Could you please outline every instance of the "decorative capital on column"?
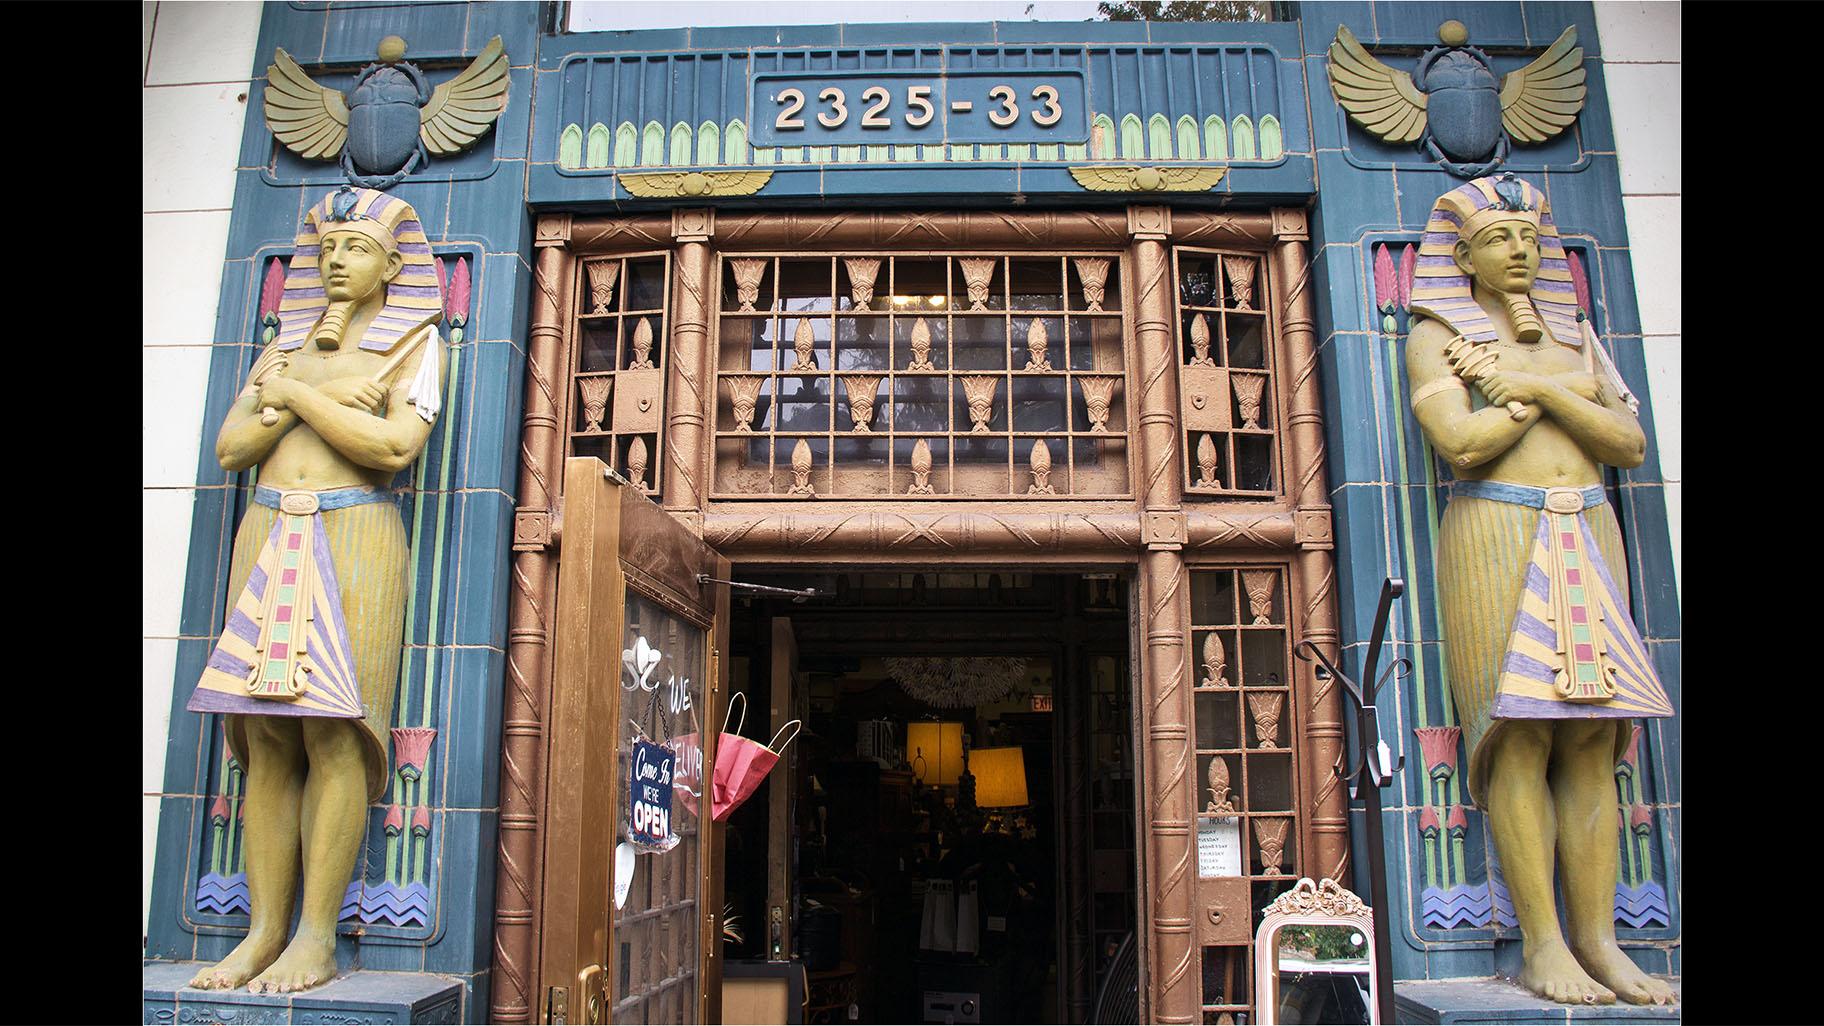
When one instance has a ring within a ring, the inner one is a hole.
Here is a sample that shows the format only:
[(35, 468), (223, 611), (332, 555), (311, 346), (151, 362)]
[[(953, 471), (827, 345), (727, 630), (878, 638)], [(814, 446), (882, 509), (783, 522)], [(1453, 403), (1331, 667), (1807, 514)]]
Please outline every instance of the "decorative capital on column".
[(541, 247), (565, 245), (571, 239), (572, 215), (568, 213), (542, 215), (537, 219), (535, 245)]
[(1304, 506), (1295, 511), (1295, 543), (1300, 550), (1330, 549), (1334, 547), (1332, 528), (1332, 515), (1330, 506)]
[(513, 551), (540, 551), (549, 547), (552, 539), (550, 511), (539, 509), (520, 509), (515, 512), (514, 537), (512, 545)]
[(672, 214), (672, 235), (677, 242), (708, 242), (714, 233), (715, 223), (715, 212), (713, 208), (698, 208), (696, 209), (673, 209)]
[(1188, 527), (1186, 515), (1181, 511), (1160, 512), (1148, 511), (1143, 514), (1142, 525), (1142, 543), (1150, 550), (1181, 550), (1188, 541)]
[(1275, 237), (1282, 241), (1308, 241), (1309, 233), (1307, 215), (1303, 209), (1287, 208), (1275, 208), (1272, 212), (1272, 230)]
[(1161, 206), (1131, 206), (1127, 209), (1128, 219), (1128, 233), (1135, 239), (1163, 241), (1171, 234), (1171, 212), (1169, 207)]

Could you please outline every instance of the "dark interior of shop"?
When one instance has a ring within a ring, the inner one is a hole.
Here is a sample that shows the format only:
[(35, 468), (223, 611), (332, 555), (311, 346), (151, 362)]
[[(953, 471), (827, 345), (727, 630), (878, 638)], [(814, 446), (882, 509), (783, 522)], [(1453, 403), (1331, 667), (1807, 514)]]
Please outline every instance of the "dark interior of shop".
[(968, 571), (743, 574), (736, 578), (781, 588), (816, 589), (816, 597), (736, 596), (731, 624), (731, 692), (748, 695), (744, 736), (767, 744), (777, 725), (795, 717), (804, 724), (765, 783), (726, 823), (725, 970), (732, 976), (757, 962), (797, 959), (802, 969), (804, 1022), (1086, 1022), (1117, 957), (1136, 920), (1134, 856), (1134, 758), (1127, 575)]

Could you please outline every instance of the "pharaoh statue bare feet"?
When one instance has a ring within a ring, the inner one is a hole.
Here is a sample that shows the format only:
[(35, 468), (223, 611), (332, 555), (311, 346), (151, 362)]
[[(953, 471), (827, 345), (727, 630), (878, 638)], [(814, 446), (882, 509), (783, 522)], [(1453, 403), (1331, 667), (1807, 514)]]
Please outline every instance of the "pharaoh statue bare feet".
[(307, 937), (300, 931), (275, 962), (251, 981), (249, 991), (256, 993), (288, 993), (302, 990), (328, 982), (337, 974), (333, 939), (326, 943)]
[(1673, 1004), (1677, 999), (1669, 982), (1652, 977), (1639, 968), (1612, 939), (1604, 939), (1591, 944), (1575, 946), (1576, 958), (1590, 975), (1613, 990), (1620, 999), (1634, 1004)]
[(239, 988), (274, 962), (284, 945), (284, 937), (282, 933), (275, 937), (250, 935), (227, 956), (219, 962), (202, 970), (191, 979), (189, 986), (196, 989), (209, 990), (227, 990)]
[(1567, 946), (1554, 938), (1535, 947), (1529, 939), (1526, 943), (1528, 948), (1519, 982), (1522, 986), (1548, 1000), (1569, 1004), (1613, 1004), (1616, 997), (1615, 993), (1592, 978), (1580, 965)]

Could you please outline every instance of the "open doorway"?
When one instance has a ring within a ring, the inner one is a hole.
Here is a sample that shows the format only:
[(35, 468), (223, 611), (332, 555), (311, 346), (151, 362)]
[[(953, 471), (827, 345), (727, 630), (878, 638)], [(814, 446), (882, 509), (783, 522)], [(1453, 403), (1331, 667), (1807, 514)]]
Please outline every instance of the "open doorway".
[(726, 824), (725, 895), (738, 936), (724, 939), (725, 969), (732, 978), (761, 962), (796, 962), (803, 983), (800, 1010), (788, 1022), (1088, 1022), (1104, 980), (1125, 975), (1116, 964), (1137, 921), (1134, 723), (1128, 574), (961, 571), (740, 572), (738, 579), (785, 588), (816, 588), (814, 599), (736, 598), (731, 620), (731, 691), (749, 696), (745, 736), (765, 741), (788, 719), (804, 725), (765, 785)]

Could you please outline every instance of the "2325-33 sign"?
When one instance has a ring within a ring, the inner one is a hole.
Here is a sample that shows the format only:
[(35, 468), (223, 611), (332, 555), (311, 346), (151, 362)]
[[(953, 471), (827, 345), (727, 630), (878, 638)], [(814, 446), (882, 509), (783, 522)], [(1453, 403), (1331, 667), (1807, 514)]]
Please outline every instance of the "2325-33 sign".
[(972, 69), (945, 73), (891, 70), (817, 73), (767, 72), (753, 76), (752, 144), (760, 146), (974, 143), (1086, 143), (1089, 119), (1084, 76), (1080, 69)]

